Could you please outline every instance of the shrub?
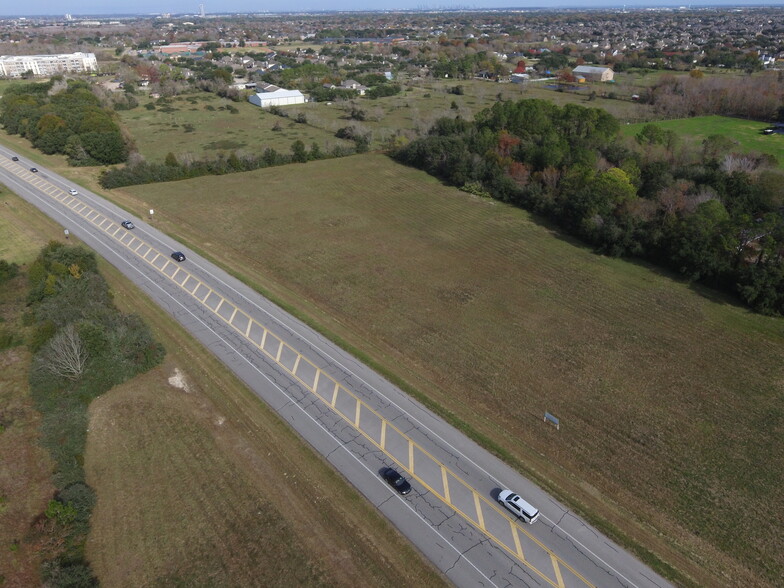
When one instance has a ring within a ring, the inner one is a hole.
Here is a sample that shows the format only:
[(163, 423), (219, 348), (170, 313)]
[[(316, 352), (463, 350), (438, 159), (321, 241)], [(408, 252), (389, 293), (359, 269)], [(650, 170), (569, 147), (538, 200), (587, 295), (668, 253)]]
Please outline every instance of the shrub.
[(47, 585), (56, 588), (84, 588), (98, 585), (98, 580), (94, 576), (89, 566), (84, 560), (80, 559), (75, 561), (67, 558), (60, 558), (45, 563), (43, 567), (43, 575)]
[(10, 263), (4, 259), (0, 259), (0, 284), (1, 284), (10, 280), (17, 276), (19, 272), (19, 266), (15, 263)]
[(23, 344), (24, 340), (16, 331), (6, 328), (0, 328), (0, 351), (18, 346)]
[(31, 334), (28, 346), (33, 353), (39, 351), (54, 335), (56, 331), (56, 326), (54, 322), (50, 320), (46, 320), (36, 325)]

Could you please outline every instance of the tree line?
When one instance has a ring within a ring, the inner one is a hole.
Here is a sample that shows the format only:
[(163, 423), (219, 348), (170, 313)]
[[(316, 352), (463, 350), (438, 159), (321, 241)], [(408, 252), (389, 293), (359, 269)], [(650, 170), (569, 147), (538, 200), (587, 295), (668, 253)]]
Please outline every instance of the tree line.
[(128, 147), (119, 126), (115, 121), (112, 112), (103, 108), (100, 100), (92, 91), (86, 82), (70, 80), (65, 85), (60, 78), (44, 83), (35, 83), (9, 86), (0, 100), (0, 123), (9, 134), (17, 134), (30, 140), (32, 144), (46, 154), (66, 154), (70, 165), (87, 165), (114, 164), (126, 161), (128, 154)]
[(114, 386), (150, 369), (162, 361), (165, 349), (153, 339), (148, 328), (138, 316), (123, 314), (114, 306), (108, 286), (98, 271), (94, 254), (80, 247), (71, 247), (51, 241), (29, 267), (27, 305), (22, 321), (33, 356), (29, 377), (30, 391), (36, 409), (41, 415), (40, 442), (50, 453), (55, 464), (53, 481), (57, 491), (31, 533), (39, 533), (46, 537), (40, 543), (48, 546), (42, 554), (42, 575), (46, 586), (93, 586), (98, 584), (84, 553), (95, 495), (85, 479), (83, 464), (88, 422), (88, 407), (91, 401)]
[[(679, 76), (664, 75), (640, 94), (640, 102), (649, 103), (660, 116), (667, 118), (679, 118), (713, 114), (746, 118), (765, 121), (780, 120), (784, 122), (784, 72), (766, 72), (759, 75), (746, 77), (741, 81), (734, 78), (724, 78), (716, 76), (704, 77), (700, 75)], [(699, 70), (693, 70), (692, 74), (699, 74)]]
[(314, 160), (346, 156), (355, 153), (358, 149), (337, 145), (328, 152), (323, 151), (315, 141), (309, 148), (300, 140), (292, 142), (291, 153), (282, 153), (272, 148), (267, 148), (259, 154), (253, 153), (240, 153), (233, 151), (227, 155), (222, 153), (214, 158), (191, 159), (186, 157), (179, 159), (172, 153), (168, 153), (163, 163), (152, 163), (143, 160), (121, 167), (103, 169), (98, 181), (103, 188), (111, 189), (126, 186), (188, 179), (209, 175), (221, 175), (295, 163), (303, 163)]
[(426, 136), (415, 140), (392, 153), (398, 161), (422, 169), (449, 182), (541, 214), (606, 255), (640, 257), (670, 268), (685, 277), (733, 293), (760, 313), (784, 315), (784, 178), (772, 156), (736, 153), (734, 141), (722, 136), (709, 136), (697, 150), (680, 144), (676, 134), (648, 124), (634, 141), (626, 144), (618, 138), (619, 121), (603, 110), (571, 104), (561, 107), (543, 100), (521, 100), (517, 102), (500, 102), (478, 114), (473, 122), (458, 118), (439, 118)]

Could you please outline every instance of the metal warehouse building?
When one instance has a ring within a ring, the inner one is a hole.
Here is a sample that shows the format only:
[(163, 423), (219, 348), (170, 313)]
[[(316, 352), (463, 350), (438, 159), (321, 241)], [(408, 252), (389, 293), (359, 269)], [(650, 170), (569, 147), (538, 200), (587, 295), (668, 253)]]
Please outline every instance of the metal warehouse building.
[(280, 89), (270, 92), (259, 92), (249, 97), (249, 102), (255, 105), (263, 108), (273, 106), (281, 106), (305, 103), (305, 96), (298, 90), (291, 90)]

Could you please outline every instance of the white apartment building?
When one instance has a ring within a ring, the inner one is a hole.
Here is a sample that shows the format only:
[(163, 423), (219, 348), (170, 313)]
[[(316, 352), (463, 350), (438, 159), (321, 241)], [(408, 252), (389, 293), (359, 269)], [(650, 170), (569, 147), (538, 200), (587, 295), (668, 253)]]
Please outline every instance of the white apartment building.
[(34, 76), (48, 76), (68, 72), (94, 72), (98, 70), (97, 61), (94, 53), (87, 53), (78, 52), (70, 54), (19, 56), (0, 56), (0, 77), (15, 78), (21, 77), (30, 70)]

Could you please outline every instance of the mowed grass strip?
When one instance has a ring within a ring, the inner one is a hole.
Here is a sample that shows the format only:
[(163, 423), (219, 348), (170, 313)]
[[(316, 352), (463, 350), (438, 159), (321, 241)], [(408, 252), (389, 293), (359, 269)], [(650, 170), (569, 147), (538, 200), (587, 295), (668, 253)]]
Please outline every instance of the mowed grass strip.
[[(166, 376), (186, 378), (170, 366), (138, 378), (97, 400), (91, 407), (90, 438), (86, 460), (91, 483), (99, 492), (88, 552), (99, 577), (106, 585), (215, 585), (318, 586), (332, 583), (318, 561), (303, 549), (294, 532), (253, 478), (232, 463), (216, 440), (218, 436), (232, 437), (234, 432), (222, 432), (225, 417), (210, 408), (202, 395), (168, 385)], [(298, 491), (295, 478), (288, 489), (284, 472), (281, 481), (266, 485), (286, 494)]]
[[(775, 585), (784, 570), (784, 495), (780, 492), (784, 462), (781, 431), (784, 388), (784, 325), (780, 319), (758, 316), (709, 291), (700, 291), (644, 265), (599, 256), (540, 224), (523, 211), (446, 187), (423, 173), (397, 165), (383, 155), (369, 155), (119, 191), (112, 196), (132, 210), (156, 209), (156, 224), (228, 266), (287, 305), (295, 306), (326, 330), (371, 356), (377, 365), (404, 380), (502, 450), (569, 502), (600, 516), (615, 532), (648, 549), (700, 584)], [(546, 410), (562, 419), (560, 432), (541, 421)]]
[[(761, 131), (770, 125), (763, 122), (720, 116), (704, 116), (691, 118), (652, 122), (666, 130), (671, 130), (698, 148), (707, 137), (713, 135), (723, 135), (738, 142), (738, 151), (745, 153), (756, 152), (772, 155), (777, 159), (780, 168), (784, 168), (784, 135), (779, 134), (763, 135)], [(639, 133), (645, 123), (622, 126), (622, 134), (632, 137)]]

